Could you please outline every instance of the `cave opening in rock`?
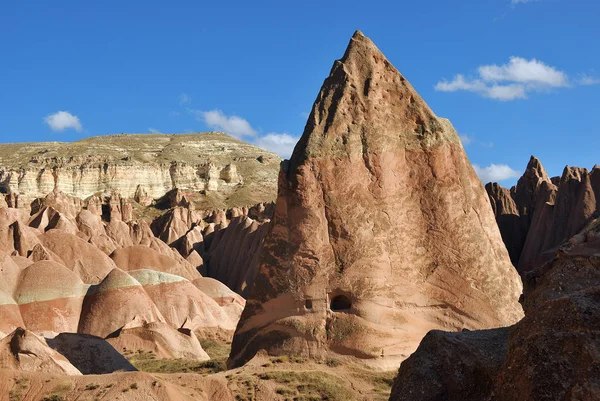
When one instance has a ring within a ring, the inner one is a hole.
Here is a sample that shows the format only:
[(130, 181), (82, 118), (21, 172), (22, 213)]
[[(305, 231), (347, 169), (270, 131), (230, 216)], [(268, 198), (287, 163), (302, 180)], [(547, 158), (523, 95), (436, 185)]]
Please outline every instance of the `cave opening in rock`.
[(305, 307), (307, 310), (311, 310), (313, 308), (313, 304), (311, 299), (307, 299), (306, 301), (305, 299)]
[(333, 311), (343, 311), (351, 309), (352, 305), (351, 301), (347, 296), (343, 295), (338, 295), (334, 297), (333, 297), (330, 304), (330, 309)]

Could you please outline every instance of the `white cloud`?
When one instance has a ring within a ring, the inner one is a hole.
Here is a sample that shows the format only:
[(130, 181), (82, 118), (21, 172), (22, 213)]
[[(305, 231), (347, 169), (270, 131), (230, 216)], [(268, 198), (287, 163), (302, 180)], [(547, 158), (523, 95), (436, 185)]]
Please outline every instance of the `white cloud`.
[(153, 134), (160, 134), (162, 133), (158, 130), (154, 128), (148, 128), (149, 132)]
[(459, 135), (461, 141), (464, 146), (471, 144), (473, 142), (473, 138), (472, 137), (465, 134), (461, 134), (463, 135)]
[(67, 111), (59, 111), (44, 118), (45, 123), (54, 131), (63, 131), (66, 129), (74, 129), (78, 132), (81, 132), (83, 129), (82, 125), (78, 117), (73, 115)]
[(586, 74), (581, 74), (577, 82), (581, 85), (587, 86), (596, 85), (600, 84), (600, 78), (593, 77)]
[(269, 133), (261, 137), (257, 138), (255, 142), (257, 146), (261, 147), (278, 154), (281, 158), (290, 158), (294, 148), (298, 140), (298, 138), (292, 136), (286, 133), (279, 134), (275, 133)]
[(228, 116), (224, 114), (221, 110), (204, 111), (192, 110), (187, 110), (195, 115), (197, 119), (203, 122), (211, 128), (223, 131), (235, 137), (239, 138), (245, 136), (254, 137), (258, 134), (245, 119), (234, 115)]
[(539, 0), (511, 0), (511, 2), (513, 5), (516, 4), (522, 4), (534, 2), (541, 1)]
[(185, 93), (181, 93), (178, 98), (179, 100), (179, 104), (182, 105), (183, 105), (191, 103), (192, 99), (193, 98)]
[(473, 167), (480, 179), (483, 183), (492, 182), (496, 182), (512, 178), (516, 178), (521, 176), (521, 173), (511, 168), (507, 165), (503, 164), (495, 165), (497, 164), (491, 164), (488, 166), (483, 168), (478, 165), (474, 164)]
[(467, 91), (477, 93), (482, 96), (496, 100), (505, 101), (527, 98), (528, 92), (549, 90), (553, 88), (566, 87), (569, 83), (567, 74), (536, 59), (529, 60), (518, 57), (511, 57), (508, 63), (503, 65), (485, 65), (478, 68), (478, 76), (472, 79), (466, 79), (464, 75), (457, 74), (452, 81), (442, 80), (436, 84), (435, 89), (444, 92)]
[(542, 62), (535, 59), (529, 60), (518, 57), (511, 57), (509, 63), (501, 66), (493, 65), (481, 66), (478, 70), (481, 77), (484, 81), (499, 82), (517, 82), (525, 84), (555, 87), (567, 86), (567, 77), (565, 73), (547, 65)]

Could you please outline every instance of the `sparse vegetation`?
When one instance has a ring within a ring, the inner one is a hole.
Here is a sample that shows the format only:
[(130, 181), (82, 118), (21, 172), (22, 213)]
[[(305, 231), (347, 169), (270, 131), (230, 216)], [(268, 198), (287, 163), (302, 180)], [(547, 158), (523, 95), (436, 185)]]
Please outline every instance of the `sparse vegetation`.
[(65, 401), (65, 398), (58, 394), (54, 393), (43, 398), (42, 401)]
[(91, 383), (86, 385), (85, 390), (92, 391), (90, 390), (94, 390), (100, 387), (100, 385), (93, 383)]
[(343, 364), (342, 363), (340, 360), (333, 358), (327, 358), (325, 362), (327, 366), (332, 367), (337, 367)]
[(20, 401), (29, 386), (29, 379), (26, 377), (21, 377), (17, 379), (16, 379), (14, 388), (10, 390), (9, 395), (9, 401)]
[(182, 359), (157, 359), (154, 354), (146, 352), (142, 352), (129, 355), (129, 360), (138, 370), (151, 373), (184, 373), (188, 372), (203, 373), (215, 373), (226, 370), (226, 365), (224, 360), (212, 360), (199, 362)]
[(229, 356), (231, 349), (230, 345), (220, 343), (216, 341), (206, 339), (208, 340), (200, 340), (201, 345), (205, 352), (210, 356), (211, 360), (226, 361)]
[(316, 371), (271, 371), (257, 375), (262, 380), (271, 380), (280, 384), (275, 391), (279, 394), (292, 396), (294, 400), (318, 400), (341, 401), (346, 401), (353, 398), (351, 393), (342, 383), (341, 379), (328, 373)]

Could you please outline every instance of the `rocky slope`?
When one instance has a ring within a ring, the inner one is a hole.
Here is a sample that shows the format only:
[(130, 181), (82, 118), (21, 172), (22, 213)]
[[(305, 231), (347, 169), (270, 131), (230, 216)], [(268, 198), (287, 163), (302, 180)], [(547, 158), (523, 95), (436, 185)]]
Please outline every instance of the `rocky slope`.
[(600, 336), (600, 222), (597, 218), (591, 222), (579, 233), (554, 250), (549, 260), (537, 265), (525, 274), (523, 302), (526, 317), (508, 330), (486, 330), (457, 334), (440, 332), (428, 334), (414, 354), (402, 364), (392, 390), (391, 401), (404, 400), (424, 401), (443, 400), (522, 400), (526, 401), (565, 400), (600, 400), (600, 355), (598, 348)]
[(509, 259), (498, 230), (484, 189), (469, 163), (456, 133), (448, 120), (438, 118), (404, 78), (386, 59), (369, 39), (358, 32), (352, 37), (343, 59), (336, 61), (315, 102), (303, 135), (295, 149), (291, 160), (282, 166), (273, 222), (265, 240), (260, 267), (234, 338), (229, 366), (241, 366), (263, 349), (272, 354), (299, 354), (321, 359), (330, 353), (352, 356), (380, 367), (394, 366), (411, 354), (427, 331), (437, 328), (452, 330), (498, 327), (514, 323), (522, 317), (522, 310), (517, 301), (521, 292), (521, 282)]
[(143, 203), (162, 196), (171, 189), (176, 188), (205, 193), (196, 200), (202, 208), (241, 206), (274, 200), (276, 192), (276, 177), (281, 159), (277, 155), (235, 139), (223, 133), (207, 133), (167, 135), (159, 134), (131, 135), (127, 134), (93, 137), (70, 143), (51, 142), (45, 143), (0, 144), (0, 191), (17, 193), (23, 204), (43, 196), (57, 188), (68, 195), (84, 199), (98, 193), (117, 192), (124, 198), (130, 198)]
[(550, 178), (539, 160), (532, 156), (524, 174), (519, 180), (516, 186), (508, 190), (495, 183), (488, 183), (486, 187), (504, 241), (509, 251), (513, 263), (522, 274), (552, 256), (557, 246), (582, 230), (587, 223), (600, 214), (600, 167), (596, 166), (591, 170), (566, 166), (561, 177)]

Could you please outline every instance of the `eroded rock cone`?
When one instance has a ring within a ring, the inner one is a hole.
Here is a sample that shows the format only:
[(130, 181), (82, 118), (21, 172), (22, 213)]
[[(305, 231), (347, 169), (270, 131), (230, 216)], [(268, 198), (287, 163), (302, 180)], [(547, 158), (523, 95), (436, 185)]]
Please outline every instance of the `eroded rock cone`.
[(272, 354), (293, 353), (317, 358), (333, 352), (369, 360), (380, 366), (394, 367), (414, 351), (422, 337), (431, 329), (457, 330), (511, 325), (523, 316), (518, 300), (522, 286), (502, 241), (484, 189), (472, 168), (450, 122), (435, 115), (405, 79), (387, 60), (368, 38), (356, 31), (341, 61), (336, 61), (315, 102), (304, 132), (289, 162), (282, 167), (273, 223), (265, 241), (261, 265), (233, 342), (229, 366), (241, 366), (263, 348)]

